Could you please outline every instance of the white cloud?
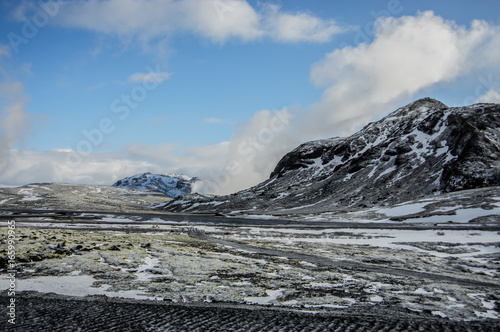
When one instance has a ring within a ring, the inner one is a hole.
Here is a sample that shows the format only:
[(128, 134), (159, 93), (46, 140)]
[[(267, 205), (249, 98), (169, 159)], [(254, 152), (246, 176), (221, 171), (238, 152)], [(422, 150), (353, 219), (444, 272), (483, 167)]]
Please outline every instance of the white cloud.
[(453, 22), (445, 20), (432, 12), (428, 11), (417, 15), (398, 18), (382, 18), (377, 21), (376, 35), (372, 43), (338, 49), (326, 55), (324, 59), (314, 65), (311, 71), (311, 80), (317, 87), (326, 87), (321, 102), (312, 105), (312, 110), (308, 116), (309, 132), (314, 133), (321, 137), (330, 134), (348, 134), (373, 118), (387, 112), (417, 93), (438, 83), (449, 82), (480, 68), (495, 68), (500, 58), (500, 54), (496, 49), (500, 48), (499, 28), (480, 21), (473, 21), (470, 27), (458, 26)]
[(8, 167), (10, 159), (10, 151), (16, 142), (22, 143), (24, 137), (29, 131), (31, 127), (30, 114), (25, 110), (26, 106), (27, 98), (24, 94), (24, 88), (21, 82), (13, 82), (5, 81), (0, 84), (0, 174)]
[[(262, 5), (260, 11), (250, 5), (246, 0), (152, 0), (146, 1), (124, 0), (93, 0), (81, 1), (64, 2), (59, 8), (59, 14), (52, 19), (51, 23), (73, 28), (79, 28), (119, 37), (128, 42), (134, 40), (143, 43), (156, 39), (160, 40), (177, 32), (191, 32), (220, 44), (231, 38), (237, 38), (244, 41), (250, 41), (265, 37), (269, 37), (282, 42), (300, 42), (304, 41), (319, 42), (329, 41), (333, 35), (342, 31), (333, 20), (324, 20), (307, 13), (281, 13), (278, 7), (273, 5)], [(37, 7), (31, 2), (24, 2), (16, 9), (17, 13), (25, 13)]]
[(234, 37), (239, 38), (245, 41), (253, 40), (266, 34), (260, 27), (260, 15), (246, 1), (236, 0), (213, 1), (193, 0), (186, 0), (178, 2), (182, 21), (177, 27), (190, 31), (217, 42), (223, 42), (230, 38)]
[(483, 95), (478, 98), (477, 101), (479, 103), (500, 103), (500, 88), (493, 88), (488, 91)]
[(258, 112), (249, 120), (235, 126), (235, 134), (225, 147), (226, 157), (217, 162), (224, 161), (222, 165), (205, 171), (207, 180), (216, 183), (221, 193), (228, 193), (250, 187), (268, 178), (276, 165), (283, 155), (301, 143), (299, 136), (294, 134), (294, 113), (285, 108), (275, 112), (265, 110)]
[(267, 8), (265, 17), (270, 35), (275, 39), (284, 42), (301, 42), (305, 41), (322, 43), (330, 41), (333, 35), (346, 31), (341, 27), (332, 19), (324, 20), (307, 13), (302, 13), (292, 14), (279, 12), (279, 6), (273, 5), (266, 5), (265, 8)]

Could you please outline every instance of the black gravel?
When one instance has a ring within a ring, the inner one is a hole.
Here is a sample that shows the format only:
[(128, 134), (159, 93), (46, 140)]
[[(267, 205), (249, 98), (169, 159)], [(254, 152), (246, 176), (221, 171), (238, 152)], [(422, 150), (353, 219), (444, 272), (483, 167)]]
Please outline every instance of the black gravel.
[(391, 313), (390, 308), (378, 309), (378, 313), (369, 307), (365, 314), (339, 311), (339, 313), (309, 313), (277, 309), (261, 309), (215, 304), (183, 305), (160, 302), (113, 299), (105, 297), (78, 298), (50, 295), (16, 294), (16, 325), (9, 324), (6, 308), (9, 298), (4, 295), (0, 296), (2, 317), (0, 325), (0, 331), (12, 330), (17, 331), (199, 331), (214, 331), (331, 331), (500, 331), (500, 320), (486, 320), (470, 322), (453, 321), (427, 315), (419, 316), (414, 314), (397, 312)]

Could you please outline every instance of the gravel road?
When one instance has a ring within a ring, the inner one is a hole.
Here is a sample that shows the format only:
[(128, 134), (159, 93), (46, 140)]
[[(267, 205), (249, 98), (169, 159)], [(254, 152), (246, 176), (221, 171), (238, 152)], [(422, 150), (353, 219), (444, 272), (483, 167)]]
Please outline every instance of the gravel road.
[(375, 222), (371, 223), (346, 221), (316, 221), (284, 219), (248, 218), (217, 216), (210, 214), (166, 213), (138, 213), (82, 211), (38, 210), (30, 210), (0, 209), (0, 221), (13, 219), (27, 223), (39, 223), (41, 218), (48, 220), (52, 223), (64, 225), (71, 221), (76, 222), (84, 228), (86, 224), (98, 222), (105, 217), (113, 217), (119, 219), (130, 219), (130, 222), (113, 221), (115, 222), (105, 221), (109, 225), (118, 224), (139, 225), (154, 218), (158, 224), (170, 224), (189, 223), (189, 225), (198, 226), (205, 225), (209, 226), (256, 227), (288, 228), (319, 229), (341, 228), (360, 229), (389, 229), (412, 230), (471, 230), (500, 231), (500, 224), (462, 223), (417, 223), (407, 222), (403, 223), (387, 222)]

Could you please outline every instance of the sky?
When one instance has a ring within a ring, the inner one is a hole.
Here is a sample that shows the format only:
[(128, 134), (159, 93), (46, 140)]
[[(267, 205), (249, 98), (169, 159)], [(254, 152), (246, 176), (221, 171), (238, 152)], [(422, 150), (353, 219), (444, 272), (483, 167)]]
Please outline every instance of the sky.
[(429, 96), (451, 106), (468, 105), (479, 102), (500, 102), (500, 0), (471, 1), (455, 0), (432, 1), (404, 0), (365, 1), (277, 0), (270, 1), (218, 0), (118, 0), (12, 1), (0, 0), (0, 185), (19, 185), (38, 182), (57, 182), (109, 185), (124, 177), (144, 172), (184, 174), (201, 177), (208, 182), (204, 192), (224, 194), (247, 188), (267, 179), (281, 157), (305, 141), (352, 134), (367, 124), (416, 99)]

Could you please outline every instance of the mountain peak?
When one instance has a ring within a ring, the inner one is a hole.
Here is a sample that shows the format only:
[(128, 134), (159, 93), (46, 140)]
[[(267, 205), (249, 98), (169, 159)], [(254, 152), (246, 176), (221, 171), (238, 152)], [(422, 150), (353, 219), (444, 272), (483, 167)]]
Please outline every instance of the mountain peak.
[(415, 109), (419, 108), (426, 107), (430, 109), (449, 108), (445, 104), (435, 99), (429, 97), (426, 97), (419, 99), (408, 104), (406, 107), (408, 107), (411, 109)]
[(115, 187), (133, 190), (160, 192), (172, 198), (176, 198), (184, 194), (188, 194), (194, 191), (194, 185), (201, 181), (197, 178), (192, 178), (186, 175), (170, 174), (166, 175), (162, 174), (154, 174), (150, 172), (147, 172), (138, 174), (119, 180), (112, 185)]
[(428, 112), (430, 110), (439, 110), (449, 108), (445, 104), (437, 100), (433, 99), (429, 97), (425, 97), (412, 102), (398, 109), (391, 113), (388, 117), (404, 117), (424, 113)]

